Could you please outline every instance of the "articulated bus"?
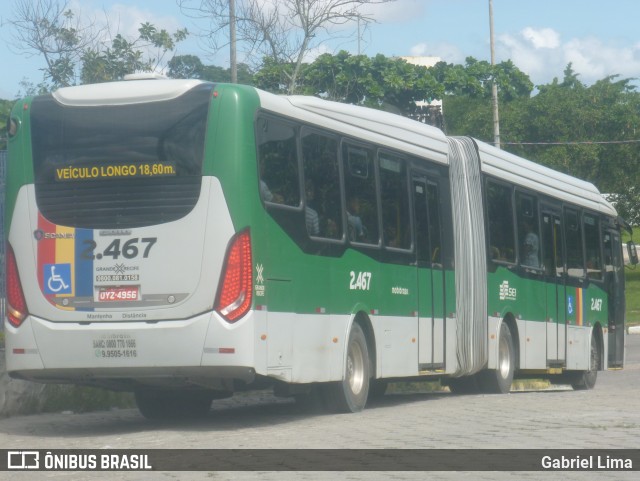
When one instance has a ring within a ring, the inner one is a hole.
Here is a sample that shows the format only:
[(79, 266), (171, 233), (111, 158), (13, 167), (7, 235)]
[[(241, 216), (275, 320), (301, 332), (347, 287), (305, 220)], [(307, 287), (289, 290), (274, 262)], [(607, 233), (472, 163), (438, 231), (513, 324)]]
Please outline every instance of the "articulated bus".
[(5, 321), (7, 368), (12, 377), (46, 383), (67, 383), (134, 392), (140, 412), (148, 418), (207, 414), (212, 401), (240, 390), (272, 387), (277, 395), (320, 398), (329, 410), (348, 412), (362, 411), (369, 397), (383, 393), (389, 380), (440, 380), (454, 392), (508, 393), (514, 377), (542, 376), (583, 390), (594, 387), (597, 371), (624, 366), (624, 288), (621, 230), (626, 224), (592, 184), (559, 173), (469, 138), (445, 136), (441, 130), (389, 113), (302, 96), (276, 96), (251, 87), (186, 80), (137, 80), (65, 88), (17, 102), (9, 118), (6, 208), (8, 313)]

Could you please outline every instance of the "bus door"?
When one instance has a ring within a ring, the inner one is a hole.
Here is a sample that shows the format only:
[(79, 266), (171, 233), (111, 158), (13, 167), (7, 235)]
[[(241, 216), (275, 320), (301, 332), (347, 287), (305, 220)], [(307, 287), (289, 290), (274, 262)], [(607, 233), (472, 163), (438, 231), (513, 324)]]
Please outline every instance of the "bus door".
[(621, 241), (619, 232), (613, 229), (605, 229), (603, 233), (603, 240), (605, 267), (605, 289), (607, 293), (608, 305), (608, 367), (613, 368), (622, 368), (624, 361), (624, 323), (625, 309), (624, 286), (624, 270), (622, 264), (622, 258), (620, 249)]
[(412, 184), (416, 233), (416, 259), (418, 283), (419, 349), (419, 370), (424, 371), (436, 371), (444, 369), (446, 335), (445, 334), (445, 275), (442, 262), (442, 232), (440, 196), (441, 189), (437, 180), (427, 179), (426, 175), (419, 173), (413, 173)]
[(546, 323), (547, 327), (547, 366), (552, 367), (565, 365), (566, 355), (566, 331), (567, 327), (566, 302), (566, 287), (565, 258), (563, 236), (563, 225), (561, 211), (552, 207), (542, 205), (542, 220), (543, 254), (546, 282), (547, 297), (546, 301), (547, 307)]

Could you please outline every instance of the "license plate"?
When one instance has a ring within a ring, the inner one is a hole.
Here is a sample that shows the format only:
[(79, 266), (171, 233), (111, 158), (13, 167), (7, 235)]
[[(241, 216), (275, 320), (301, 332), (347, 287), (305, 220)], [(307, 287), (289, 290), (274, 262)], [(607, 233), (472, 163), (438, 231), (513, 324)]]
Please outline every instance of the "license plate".
[(110, 302), (133, 301), (139, 300), (139, 286), (126, 286), (122, 287), (110, 287), (100, 288), (98, 292), (98, 302)]

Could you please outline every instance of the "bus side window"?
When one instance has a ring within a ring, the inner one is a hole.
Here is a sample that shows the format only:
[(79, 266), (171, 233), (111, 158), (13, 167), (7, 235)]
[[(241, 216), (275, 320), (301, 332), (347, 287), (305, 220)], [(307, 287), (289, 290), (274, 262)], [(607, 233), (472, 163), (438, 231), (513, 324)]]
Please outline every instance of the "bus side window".
[(566, 248), (567, 270), (568, 275), (572, 277), (576, 277), (580, 278), (585, 276), (584, 260), (582, 242), (582, 232), (579, 220), (579, 215), (576, 210), (565, 208), (565, 221), (564, 225), (565, 229)]
[(520, 264), (523, 266), (537, 269), (541, 267), (540, 260), (540, 237), (538, 217), (537, 198), (518, 192), (516, 194), (517, 221), (518, 223), (518, 243), (520, 250)]
[(343, 239), (342, 207), (338, 157), (338, 142), (336, 138), (313, 132), (304, 132), (302, 136), (302, 148), (303, 168), (305, 180), (305, 220), (308, 236), (332, 239)]
[(345, 178), (345, 183), (348, 236), (351, 242), (378, 245), (379, 243), (378, 210), (374, 160), (372, 149), (344, 144), (343, 155)]
[(261, 116), (257, 121), (257, 132), (260, 194), (263, 201), (283, 205), (298, 207), (301, 201), (300, 192), (297, 155), (296, 132), (293, 125), (283, 121)]
[(406, 164), (402, 158), (385, 153), (380, 153), (379, 158), (383, 229), (385, 246), (402, 249), (411, 249), (411, 242), (409, 212), (409, 202), (407, 184)]
[(487, 195), (488, 230), (489, 238), (489, 259), (500, 262), (515, 263), (515, 245), (513, 215), (512, 191), (511, 187), (490, 181), (487, 181)]
[(602, 259), (600, 245), (600, 223), (598, 218), (593, 215), (585, 213), (583, 216), (583, 222), (585, 241), (587, 268), (587, 276), (591, 279), (602, 279), (603, 270), (602, 265)]

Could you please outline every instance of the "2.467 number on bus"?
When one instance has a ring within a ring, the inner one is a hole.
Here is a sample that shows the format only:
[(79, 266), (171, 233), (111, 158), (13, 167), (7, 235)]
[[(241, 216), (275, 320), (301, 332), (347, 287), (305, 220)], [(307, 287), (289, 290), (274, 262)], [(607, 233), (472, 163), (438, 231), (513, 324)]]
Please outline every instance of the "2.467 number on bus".
[(122, 256), (127, 259), (132, 259), (137, 257), (142, 253), (142, 258), (148, 258), (150, 252), (152, 247), (157, 241), (156, 237), (150, 238), (132, 238), (127, 240), (121, 244), (121, 239), (115, 239), (101, 252), (93, 253), (97, 247), (97, 243), (93, 240), (87, 240), (83, 241), (84, 249), (81, 253), (81, 258), (88, 260), (101, 259), (104, 257), (110, 257), (115, 260)]
[(350, 271), (350, 281), (349, 286), (350, 290), (370, 290), (370, 285), (372, 276), (371, 272), (358, 272)]

